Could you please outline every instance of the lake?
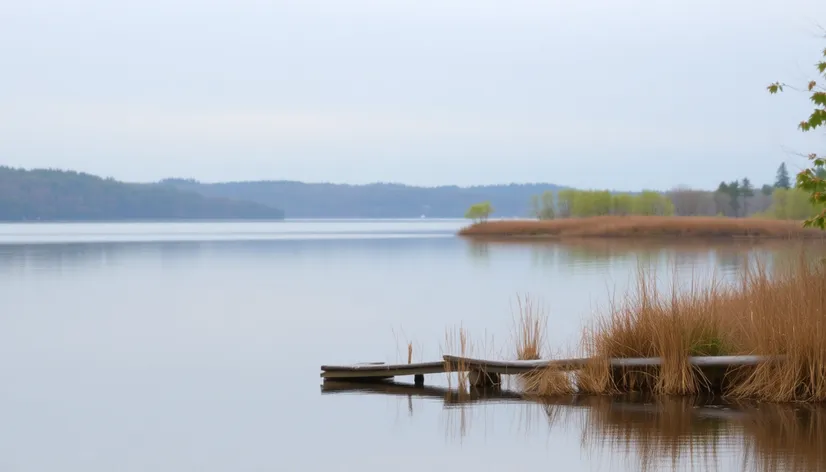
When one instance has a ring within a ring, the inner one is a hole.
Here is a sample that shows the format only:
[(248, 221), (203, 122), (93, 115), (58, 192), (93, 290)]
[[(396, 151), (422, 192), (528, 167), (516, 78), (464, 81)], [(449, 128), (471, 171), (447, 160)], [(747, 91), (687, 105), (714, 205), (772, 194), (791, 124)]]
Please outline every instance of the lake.
[(733, 278), (755, 257), (788, 253), (783, 245), (606, 242), (524, 244), (468, 242), (453, 235), (466, 222), (459, 220), (328, 221), (221, 223), (0, 224), (0, 471), (224, 471), (303, 470), (414, 471), (433, 466), (488, 470), (659, 470), (738, 470), (819, 469), (826, 463), (821, 444), (826, 416), (821, 408), (735, 405), (696, 399), (562, 399), (546, 405), (507, 397), (472, 404), (453, 400), (442, 377), (427, 377), (426, 390), (376, 388), (373, 392), (324, 391), (319, 376), (319, 365), (377, 361), (406, 363), (408, 342), (412, 343), (414, 360), (438, 360), (446, 348), (446, 329), (461, 326), (471, 334), (474, 354), (511, 358), (516, 296), (529, 296), (548, 312), (548, 344), (560, 352), (573, 352), (585, 322), (604, 310), (613, 291), (620, 295), (633, 281), (638, 266), (657, 268), (665, 279), (688, 280), (692, 274)]

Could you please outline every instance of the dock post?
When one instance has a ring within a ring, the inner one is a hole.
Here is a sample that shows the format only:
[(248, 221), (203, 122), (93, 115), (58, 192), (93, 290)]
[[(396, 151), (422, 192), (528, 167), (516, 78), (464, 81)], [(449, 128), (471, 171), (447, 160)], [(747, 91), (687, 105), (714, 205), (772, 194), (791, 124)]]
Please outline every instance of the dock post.
[(497, 373), (490, 373), (476, 369), (471, 369), (468, 377), (470, 385), (475, 388), (482, 389), (499, 387), (501, 384), (501, 376)]
[(415, 375), (414, 376), (414, 382), (415, 386), (419, 387), (423, 387), (424, 385), (424, 375), (422, 374), (417, 374)]

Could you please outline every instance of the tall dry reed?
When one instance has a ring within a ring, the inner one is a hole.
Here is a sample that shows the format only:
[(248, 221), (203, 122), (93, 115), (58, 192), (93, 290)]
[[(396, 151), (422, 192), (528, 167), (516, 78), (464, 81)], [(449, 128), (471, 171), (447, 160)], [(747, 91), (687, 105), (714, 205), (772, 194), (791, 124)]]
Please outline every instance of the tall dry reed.
[(761, 263), (744, 274), (741, 289), (727, 300), (727, 309), (732, 330), (745, 353), (785, 356), (785, 360), (762, 364), (741, 374), (728, 393), (732, 396), (779, 402), (821, 402), (826, 400), (826, 266), (802, 252), (797, 259), (788, 263), (776, 264), (770, 269)]
[(544, 345), (546, 341), (545, 337), (547, 328), (547, 314), (529, 297), (517, 296), (517, 312), (515, 316), (515, 334), (516, 356), (518, 360), (537, 360), (542, 358)]
[[(722, 284), (713, 279), (701, 284), (695, 280), (686, 287), (673, 286), (668, 293), (661, 293), (651, 272), (640, 272), (636, 290), (612, 306), (608, 315), (597, 319), (585, 332), (583, 346), (593, 363), (577, 375), (578, 388), (583, 392), (604, 393), (639, 391), (683, 395), (722, 390), (727, 396), (777, 402), (800, 401), (807, 402), (826, 401), (826, 266), (802, 252), (797, 260), (771, 264), (752, 262), (735, 283)], [(719, 372), (711, 379), (688, 363), (688, 356), (749, 355), (778, 356), (776, 361), (749, 368)], [(608, 358), (657, 357), (662, 359), (661, 367), (610, 369)]]
[[(727, 294), (726, 290), (712, 278), (704, 287), (693, 281), (687, 288), (678, 286), (675, 278), (669, 292), (664, 293), (659, 289), (654, 272), (639, 270), (636, 289), (618, 302), (613, 301), (607, 316), (599, 317), (585, 330), (583, 345), (586, 355), (593, 361), (577, 375), (578, 386), (583, 392), (598, 393), (611, 393), (623, 391), (651, 391), (663, 394), (696, 394), (710, 388), (709, 379), (687, 362), (690, 355), (713, 355), (726, 354), (731, 344), (723, 323), (720, 302)], [(609, 365), (610, 358), (658, 357), (663, 360), (661, 367), (611, 369)]]

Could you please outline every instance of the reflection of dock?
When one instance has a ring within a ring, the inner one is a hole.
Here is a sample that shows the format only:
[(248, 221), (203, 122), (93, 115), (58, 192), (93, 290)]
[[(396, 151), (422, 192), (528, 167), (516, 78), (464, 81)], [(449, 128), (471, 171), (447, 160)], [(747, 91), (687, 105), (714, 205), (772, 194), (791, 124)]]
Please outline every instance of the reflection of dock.
[[(445, 407), (454, 407), (484, 403), (505, 404), (538, 404), (544, 406), (584, 408), (592, 408), (596, 402), (603, 406), (609, 405), (612, 410), (630, 413), (647, 414), (656, 414), (661, 409), (658, 405), (648, 402), (642, 402), (638, 399), (622, 396), (607, 396), (597, 397), (582, 395), (570, 395), (555, 397), (535, 397), (508, 390), (492, 389), (463, 391), (442, 387), (426, 386), (388, 381), (371, 382), (339, 380), (325, 380), (321, 387), (321, 395), (342, 394), (371, 394), (411, 398), (422, 398), (443, 401)], [(696, 417), (730, 420), (740, 420), (748, 417), (748, 413), (719, 405), (711, 406), (695, 406), (690, 411)]]
[(718, 462), (718, 454), (741, 447), (745, 448), (741, 470), (826, 470), (826, 428), (826, 406), (745, 402), (728, 402), (719, 397), (705, 395), (696, 397), (664, 397), (645, 394), (601, 395), (570, 395), (554, 397), (534, 397), (502, 389), (452, 389), (386, 381), (358, 381), (326, 379), (321, 388), (322, 395), (348, 394), (385, 395), (407, 400), (409, 411), (413, 415), (413, 398), (421, 398), (440, 403), (447, 409), (449, 431), (457, 428), (460, 435), (465, 436), (475, 412), (485, 415), (486, 408), (477, 408), (489, 403), (506, 408), (522, 405), (539, 406), (550, 427), (558, 426), (567, 429), (574, 425), (580, 425), (583, 448), (593, 453), (600, 452), (607, 446), (611, 452), (625, 455), (638, 461), (636, 470), (652, 470), (652, 465), (664, 461), (674, 463), (701, 458), (705, 461)]
[(426, 386), (388, 381), (377, 381), (373, 383), (358, 381), (336, 380), (324, 380), (321, 389), (321, 394), (359, 393), (406, 397), (417, 397), (443, 401), (446, 406), (478, 403), (485, 402), (524, 402), (525, 398), (520, 393), (500, 389), (474, 390), (464, 392), (442, 387)]

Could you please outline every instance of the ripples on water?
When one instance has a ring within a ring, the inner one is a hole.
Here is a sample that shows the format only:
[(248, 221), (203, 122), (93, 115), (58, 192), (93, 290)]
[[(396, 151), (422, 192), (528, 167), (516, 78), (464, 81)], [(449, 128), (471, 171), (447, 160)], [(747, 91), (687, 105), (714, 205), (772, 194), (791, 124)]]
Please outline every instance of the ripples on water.
[(817, 408), (707, 404), (699, 400), (566, 399), (549, 406), (514, 398), (466, 403), (444, 391), (444, 378), (428, 378), (429, 390), (345, 395), (318, 394), (320, 364), (406, 360), (406, 342), (414, 343), (414, 360), (432, 360), (441, 355), (446, 328), (461, 325), (470, 331), (479, 354), (509, 357), (514, 295), (530, 293), (548, 307), (551, 347), (565, 349), (577, 343), (581, 327), (615, 289), (621, 295), (639, 265), (660, 270), (667, 284), (675, 267), (680, 280), (713, 272), (731, 279), (759, 257), (792, 257), (795, 249), (787, 245), (702, 244), (593, 241), (536, 244), (472, 243), (452, 236), (464, 222), (453, 220), (351, 222), (58, 224), (0, 225), (0, 470), (309, 470), (410, 471), (437, 466), (477, 469), (624, 470), (687, 468), (702, 470), (714, 463), (721, 470), (766, 470), (798, 460), (793, 470), (813, 470), (823, 464), (823, 411)]

